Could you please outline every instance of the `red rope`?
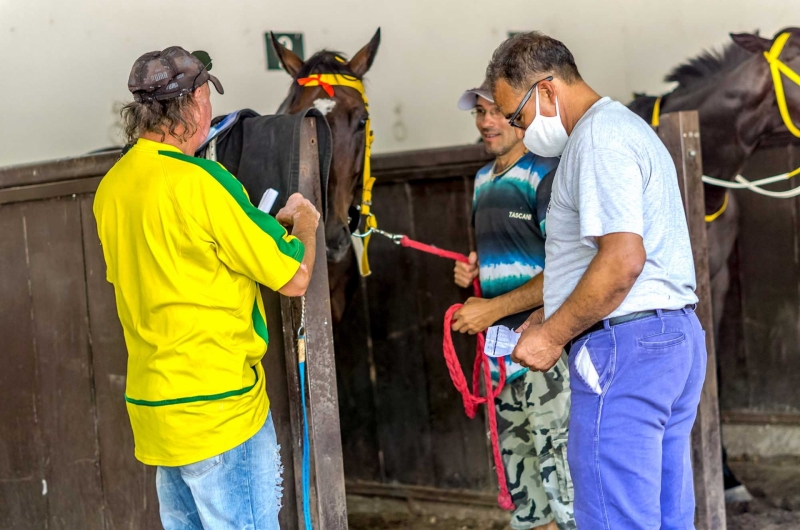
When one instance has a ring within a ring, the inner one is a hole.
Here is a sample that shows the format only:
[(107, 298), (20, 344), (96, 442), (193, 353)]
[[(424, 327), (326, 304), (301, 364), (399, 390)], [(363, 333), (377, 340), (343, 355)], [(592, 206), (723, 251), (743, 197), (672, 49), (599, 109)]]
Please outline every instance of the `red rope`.
[[(501, 508), (511, 511), (515, 508), (508, 489), (500, 448), (494, 400), (501, 392), (505, 384), (506, 374), (504, 369), (499, 370), (500, 378), (497, 387), (492, 388), (489, 361), (484, 353), (485, 337), (484, 333), (478, 333), (477, 338), (476, 355), (473, 370), (472, 390), (470, 390), (458, 359), (452, 338), (452, 327), (453, 316), (464, 304), (455, 304), (448, 309), (444, 318), (444, 330), (443, 351), (447, 368), (454, 385), (461, 395), (466, 413), (469, 418), (475, 418), (479, 404), (486, 404), (487, 407), (493, 454), (499, 488), (498, 503)], [(469, 263), (468, 257), (459, 253), (445, 250), (415, 241), (403, 236), (399, 243), (403, 246), (452, 260)], [(486, 383), (488, 396), (480, 396), (480, 375), (482, 371)], [(473, 282), (474, 293), (476, 297), (481, 297), (480, 281), (476, 277)]]

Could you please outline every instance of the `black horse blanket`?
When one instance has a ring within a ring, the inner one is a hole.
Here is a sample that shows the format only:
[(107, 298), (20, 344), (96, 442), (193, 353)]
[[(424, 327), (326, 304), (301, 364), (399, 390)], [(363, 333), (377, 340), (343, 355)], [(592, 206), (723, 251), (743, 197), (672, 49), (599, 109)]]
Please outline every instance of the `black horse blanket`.
[[(280, 194), (269, 212), (274, 214), (284, 206), (289, 196), (298, 190), (299, 176), (301, 127), (304, 117), (315, 118), (319, 153), (319, 171), (323, 196), (323, 220), (327, 213), (327, 186), (332, 153), (332, 143), (330, 129), (323, 115), (315, 109), (311, 108), (293, 115), (274, 115), (262, 116), (250, 109), (239, 110), (217, 133), (216, 129), (228, 116), (220, 116), (212, 119), (212, 133), (216, 132), (216, 160), (241, 181), (252, 202), (257, 206), (265, 191), (270, 188), (274, 189)], [(205, 157), (209, 148), (209, 141), (195, 155), (199, 157)]]

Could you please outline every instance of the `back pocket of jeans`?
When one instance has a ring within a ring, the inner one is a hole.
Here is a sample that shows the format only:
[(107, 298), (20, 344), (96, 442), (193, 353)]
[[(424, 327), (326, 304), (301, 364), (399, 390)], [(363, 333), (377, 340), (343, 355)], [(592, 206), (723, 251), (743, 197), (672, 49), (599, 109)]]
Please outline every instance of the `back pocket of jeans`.
[(660, 333), (642, 338), (638, 340), (639, 345), (644, 348), (653, 349), (662, 349), (672, 347), (681, 344), (687, 339), (683, 332), (675, 331), (668, 331), (666, 332)]
[(196, 478), (204, 475), (222, 463), (223, 459), (222, 454), (191, 464), (181, 466), (181, 474), (189, 477)]

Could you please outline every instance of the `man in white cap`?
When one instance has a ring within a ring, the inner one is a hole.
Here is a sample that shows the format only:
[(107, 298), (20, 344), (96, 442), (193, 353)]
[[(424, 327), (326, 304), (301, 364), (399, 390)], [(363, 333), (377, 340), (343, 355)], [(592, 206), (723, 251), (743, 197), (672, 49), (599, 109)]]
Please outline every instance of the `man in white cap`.
[(475, 179), (472, 217), (477, 251), (470, 254), (470, 264), (456, 263), (455, 282), (465, 288), (471, 285), (474, 278), (480, 276), (483, 298), (470, 298), (454, 317), (453, 330), (471, 334), (487, 331), (487, 354), (492, 356), (492, 376), (496, 385), (502, 369), (506, 375), (506, 385), (496, 401), (499, 433), (509, 489), (516, 507), (510, 524), (514, 530), (575, 528), (572, 506), (572, 483), (566, 461), (566, 445), (569, 420), (570, 393), (568, 367), (563, 359), (546, 373), (530, 371), (511, 361), (509, 357), (518, 336), (513, 330), (524, 322), (533, 310), (542, 305), (545, 229), (545, 217), (550, 188), (559, 159), (541, 157), (530, 153), (494, 103), (491, 91), (485, 81), (482, 86), (466, 91), (459, 100), (458, 108), (472, 112), (486, 150), (496, 158), (478, 172)]

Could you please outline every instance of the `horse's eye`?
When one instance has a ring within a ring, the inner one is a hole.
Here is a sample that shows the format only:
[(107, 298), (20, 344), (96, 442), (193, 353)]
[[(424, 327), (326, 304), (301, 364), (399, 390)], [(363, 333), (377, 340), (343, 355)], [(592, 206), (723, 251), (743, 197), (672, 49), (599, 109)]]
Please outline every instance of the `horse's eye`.
[(366, 117), (364, 117), (360, 119), (358, 123), (358, 130), (363, 130), (365, 129), (368, 118)]

